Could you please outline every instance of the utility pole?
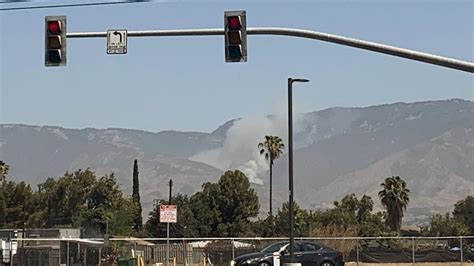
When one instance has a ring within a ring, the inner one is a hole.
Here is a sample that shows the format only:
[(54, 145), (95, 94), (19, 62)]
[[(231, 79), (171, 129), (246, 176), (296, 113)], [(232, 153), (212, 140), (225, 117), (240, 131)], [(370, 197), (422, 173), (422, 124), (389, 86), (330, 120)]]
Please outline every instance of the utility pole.
[[(166, 266), (169, 266), (170, 254), (170, 245), (169, 241), (170, 235), (170, 224), (171, 223), (167, 222), (167, 243), (166, 260)], [(169, 181), (169, 200), (168, 204), (171, 205), (172, 201), (172, 187), (173, 183), (171, 178)]]
[(171, 205), (172, 197), (172, 188), (173, 182), (171, 178), (169, 181), (169, 205)]

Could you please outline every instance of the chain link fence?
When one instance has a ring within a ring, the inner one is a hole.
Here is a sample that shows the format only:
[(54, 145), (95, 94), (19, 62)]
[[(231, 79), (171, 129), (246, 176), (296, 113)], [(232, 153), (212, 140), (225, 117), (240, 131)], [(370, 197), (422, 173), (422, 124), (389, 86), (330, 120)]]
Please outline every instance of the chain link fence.
[[(130, 258), (136, 258), (145, 265), (153, 265), (166, 266), (167, 242), (165, 238), (120, 238), (100, 239), (66, 238), (23, 239), (11, 239), (10, 245), (1, 245), (1, 265), (51, 266), (60, 265), (74, 266), (85, 265), (133, 265), (121, 263)], [(423, 265), (427, 266), (436, 265), (474, 265), (474, 236), (462, 237), (367, 237), (295, 238), (295, 240), (308, 240), (325, 245), (343, 253), (346, 265)], [(169, 266), (229, 266), (231, 260), (238, 256), (258, 251), (272, 243), (288, 240), (287, 238), (170, 238)]]

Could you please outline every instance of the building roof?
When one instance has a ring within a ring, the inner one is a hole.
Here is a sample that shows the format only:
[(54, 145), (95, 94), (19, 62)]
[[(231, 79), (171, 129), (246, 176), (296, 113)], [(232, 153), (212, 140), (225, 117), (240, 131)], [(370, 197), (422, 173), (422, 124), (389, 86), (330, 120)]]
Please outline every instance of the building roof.
[[(202, 248), (207, 247), (205, 246), (213, 241), (198, 241), (194, 242), (191, 242), (188, 244), (195, 248)], [(251, 247), (255, 246), (251, 244), (238, 241), (233, 241), (234, 245), (234, 247), (238, 248), (245, 247)]]

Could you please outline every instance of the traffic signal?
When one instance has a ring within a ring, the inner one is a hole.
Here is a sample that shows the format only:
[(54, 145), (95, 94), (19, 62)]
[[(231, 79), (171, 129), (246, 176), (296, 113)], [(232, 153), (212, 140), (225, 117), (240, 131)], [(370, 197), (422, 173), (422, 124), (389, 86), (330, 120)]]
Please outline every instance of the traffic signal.
[(45, 67), (56, 66), (66, 66), (66, 16), (46, 16), (45, 19)]
[(226, 62), (247, 62), (247, 43), (246, 20), (246, 11), (226, 11), (224, 14), (224, 23), (225, 45), (225, 52)]

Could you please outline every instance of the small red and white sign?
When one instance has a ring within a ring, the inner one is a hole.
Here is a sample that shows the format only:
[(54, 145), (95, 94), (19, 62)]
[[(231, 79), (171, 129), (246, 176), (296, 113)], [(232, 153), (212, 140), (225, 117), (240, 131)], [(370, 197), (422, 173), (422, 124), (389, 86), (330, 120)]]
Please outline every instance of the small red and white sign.
[(177, 223), (177, 206), (175, 205), (160, 205), (160, 223)]

